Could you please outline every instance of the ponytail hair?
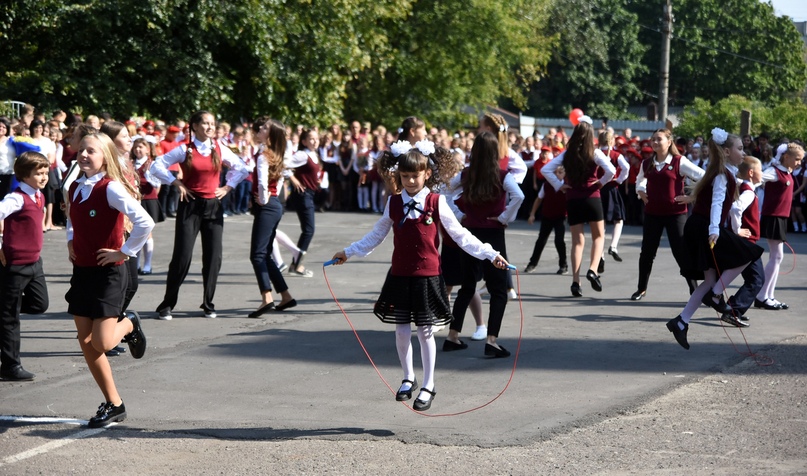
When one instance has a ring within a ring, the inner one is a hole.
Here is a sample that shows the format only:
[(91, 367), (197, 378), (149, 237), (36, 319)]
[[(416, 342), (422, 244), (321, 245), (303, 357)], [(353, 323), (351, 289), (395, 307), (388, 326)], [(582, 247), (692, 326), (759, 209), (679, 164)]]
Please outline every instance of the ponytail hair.
[[(209, 115), (215, 117), (211, 112), (205, 110), (201, 110), (194, 113), (189, 120), (188, 124), (189, 128), (187, 139), (188, 140), (185, 160), (184, 162), (187, 167), (192, 167), (193, 151), (196, 147), (192, 140), (194, 134), (193, 127), (200, 124), (203, 120), (205, 115)], [(212, 140), (211, 154), (214, 170), (217, 172), (221, 170), (221, 158), (216, 147), (216, 139), (214, 137)]]
[[(704, 176), (696, 184), (692, 194), (695, 201), (697, 201), (700, 192), (707, 187), (711, 187), (715, 178), (725, 172), (727, 159), (723, 149), (728, 147), (737, 142), (741, 142), (741, 138), (733, 134), (727, 134), (725, 139), (721, 144), (717, 144), (714, 135), (708, 139), (709, 161)], [(739, 187), (735, 187), (733, 200), (737, 200)]]
[(398, 140), (410, 140), (411, 135), (413, 130), (416, 130), (425, 127), (424, 121), (414, 116), (406, 117), (398, 130)]
[(614, 140), (614, 132), (606, 130), (599, 133), (598, 138), (599, 148), (607, 147), (609, 150), (612, 149), (612, 144)]
[(482, 117), (481, 124), (491, 130), (495, 134), (498, 141), (498, 158), (501, 159), (509, 155), (508, 137), (507, 132), (509, 127), (503, 116), (495, 113), (487, 113)]

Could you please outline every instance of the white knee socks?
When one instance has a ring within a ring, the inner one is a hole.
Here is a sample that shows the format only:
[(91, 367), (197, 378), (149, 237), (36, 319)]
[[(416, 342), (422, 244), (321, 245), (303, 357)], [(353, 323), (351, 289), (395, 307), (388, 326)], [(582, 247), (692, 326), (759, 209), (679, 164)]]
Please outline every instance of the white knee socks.
[(143, 248), (143, 265), (142, 269), (147, 272), (152, 270), (152, 260), (154, 247), (154, 243), (153, 238), (149, 238), (145, 244)]
[(681, 313), (681, 317), (684, 323), (689, 323), (692, 317), (702, 303), (702, 299), (706, 294), (714, 285), (716, 281), (716, 271), (713, 269), (709, 269), (704, 272), (704, 279), (691, 295), (684, 309)]
[(768, 240), (770, 252), (769, 260), (765, 267), (765, 283), (756, 298), (764, 302), (767, 299), (774, 299), (775, 288), (778, 278), (780, 266), (783, 259), (783, 241), (777, 240)]
[(620, 240), (623, 229), (624, 222), (620, 220), (620, 221), (614, 223), (614, 228), (610, 248), (617, 252), (618, 246), (619, 240)]
[[(423, 366), (423, 381), (420, 386), (430, 390), (434, 390), (434, 372), (436, 360), (436, 345), (433, 333), (433, 326), (417, 326), (417, 332), (418, 338), (421, 349), (421, 358)], [(396, 324), (396, 346), (399, 358), (405, 379), (414, 381), (413, 355), (411, 341), (411, 324)], [(419, 398), (425, 399), (429, 398), (429, 394), (419, 395)]]

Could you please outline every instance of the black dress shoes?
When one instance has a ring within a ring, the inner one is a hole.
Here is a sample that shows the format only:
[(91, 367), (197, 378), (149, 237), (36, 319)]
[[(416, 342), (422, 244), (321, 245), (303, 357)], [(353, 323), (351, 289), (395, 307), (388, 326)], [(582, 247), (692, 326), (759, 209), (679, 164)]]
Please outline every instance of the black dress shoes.
[(126, 416), (125, 406), (122, 401), (118, 407), (109, 402), (104, 402), (99, 407), (95, 416), (88, 421), (88, 428), (100, 428), (114, 422), (119, 422), (125, 420)]
[(248, 317), (251, 318), (258, 318), (267, 312), (275, 308), (275, 306), (274, 302), (271, 302), (267, 304), (262, 306), (255, 311), (249, 314)]
[(589, 281), (591, 285), (593, 290), (597, 292), (602, 292), (602, 285), (599, 276), (592, 270), (588, 270), (586, 277)]
[(138, 313), (134, 311), (126, 311), (125, 316), (126, 318), (130, 319), (133, 325), (133, 329), (129, 334), (125, 335), (123, 340), (128, 343), (131, 354), (133, 358), (138, 359), (142, 358), (146, 350), (146, 338), (142, 330), (140, 318)]
[(468, 345), (462, 341), (458, 343), (445, 339), (442, 350), (445, 352), (460, 350), (467, 349)]
[(284, 304), (280, 304), (274, 307), (275, 311), (279, 311), (281, 312), (287, 309), (292, 308), (297, 306), (297, 303), (295, 299), (291, 299), (291, 300)]
[(558, 275), (563, 275), (568, 273), (568, 266), (561, 266), (556, 273)]
[(429, 395), (428, 400), (423, 400), (418, 398), (414, 401), (413, 408), (418, 411), (423, 411), (428, 410), (431, 406), (433, 400), (436, 395), (436, 391), (432, 390), (429, 390), (425, 388), (421, 388), (421, 392), (425, 392)]
[(9, 370), (0, 372), (0, 379), (7, 381), (33, 381), (36, 375), (23, 369), (22, 365), (18, 365), (13, 367)]
[(611, 247), (609, 247), (608, 254), (612, 256), (616, 262), (621, 262), (624, 260), (619, 256), (618, 252)]
[(718, 295), (714, 294), (710, 288), (702, 299), (702, 303), (707, 306), (712, 307), (716, 311), (721, 314), (727, 313), (731, 313), (732, 309), (726, 302), (722, 294)]
[[(411, 381), (413, 380), (404, 379), (396, 394), (396, 401), (405, 401), (411, 399), (413, 391), (417, 386), (417, 380)], [(405, 384), (409, 384), (409, 388), (406, 390), (402, 390)]]
[[(684, 323), (680, 315), (668, 321), (666, 325), (669, 331), (672, 332), (677, 342), (684, 348), (688, 350), (690, 347), (687, 340), (688, 324)], [(683, 325), (683, 329), (680, 328), (679, 323)]]
[(573, 282), (571, 286), (571, 292), (574, 297), (582, 297), (583, 295), (581, 288), (579, 283), (575, 282)]
[(501, 346), (497, 347), (490, 344), (486, 344), (484, 354), (491, 357), (496, 358), (503, 358), (508, 357), (512, 354)]
[(642, 299), (646, 294), (646, 290), (637, 290), (636, 292), (632, 294), (630, 299), (633, 301), (638, 301)]
[(769, 299), (762, 301), (755, 299), (754, 302), (754, 307), (763, 309), (768, 310), (780, 310), (783, 308), (776, 304), (776, 303)]
[(538, 265), (530, 263), (524, 269), (524, 273), (529, 273), (533, 271), (536, 267)]
[(735, 316), (735, 312), (730, 312), (728, 313), (723, 313), (720, 319), (725, 322), (733, 326), (738, 327), (749, 327), (750, 323), (746, 320), (742, 320), (739, 316)]
[(601, 257), (598, 267), (597, 272), (599, 274), (601, 274), (605, 272), (605, 262), (603, 258)]

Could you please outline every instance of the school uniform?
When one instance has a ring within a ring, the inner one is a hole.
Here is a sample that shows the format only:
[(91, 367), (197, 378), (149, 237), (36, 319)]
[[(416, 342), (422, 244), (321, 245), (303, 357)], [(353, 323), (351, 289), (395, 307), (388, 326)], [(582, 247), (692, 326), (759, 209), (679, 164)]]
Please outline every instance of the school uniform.
[[(469, 204), (462, 195), (462, 181), (467, 173), (467, 169), (451, 180), (450, 188), (459, 198), (449, 205), (456, 216), (470, 232), (482, 242), (489, 243), (506, 259), (505, 226), (514, 220), (524, 197), (512, 173), (500, 169), (500, 181), (502, 185), (502, 193), (495, 201), (482, 204)], [(454, 320), (451, 325), (451, 329), (461, 332), (466, 312), (472, 298), (476, 291), (476, 284), (480, 279), (484, 279), (490, 296), (490, 304), (488, 324), (488, 336), (498, 336), (507, 302), (508, 285), (507, 281), (508, 271), (497, 268), (490, 263), (466, 254), (462, 258), (462, 285), (455, 300), (453, 312)], [(497, 217), (497, 220), (490, 220), (489, 217)]]
[[(729, 213), (737, 185), (734, 172), (727, 166), (723, 174), (717, 175), (710, 186), (703, 187), (697, 197), (692, 212), (685, 225), (684, 232), (684, 245), (687, 251), (685, 264), (681, 273), (687, 278), (697, 280), (704, 279), (704, 271), (715, 268), (720, 274), (724, 270), (740, 267), (759, 259), (763, 252), (762, 248), (739, 237), (726, 227)], [(719, 235), (713, 249), (709, 246), (709, 235)]]
[[(104, 248), (118, 250), (131, 258), (136, 258), (137, 253), (145, 243), (155, 223), (144, 209), (128, 192), (123, 185), (107, 177), (105, 172), (100, 172), (90, 177), (81, 176), (70, 187), (69, 196), (71, 200), (67, 231), (68, 242), (72, 241), (72, 245), (75, 256), (70, 288), (65, 297), (68, 303), (68, 313), (93, 319), (120, 315), (128, 283), (128, 273), (123, 261), (103, 266), (97, 264), (97, 250)], [(124, 243), (124, 215), (128, 217), (134, 227)]]
[(499, 159), (499, 165), (501, 170), (511, 173), (517, 184), (521, 184), (526, 177), (528, 168), (521, 156), (512, 149), (508, 149), (508, 155)]
[(41, 192), (24, 183), (20, 183), (18, 188), (6, 196), (0, 203), (0, 220), (5, 220), (5, 232), (2, 243), (2, 248), (6, 261), (6, 265), (0, 264), (0, 375), (9, 374), (20, 366), (20, 313), (41, 314), (47, 310), (49, 302), (46, 282), (40, 255), (43, 243), (42, 222), (44, 218), (44, 198)]
[(642, 161), (637, 177), (636, 191), (646, 193), (648, 199), (644, 210), (643, 233), (639, 263), (638, 292), (647, 290), (650, 276), (662, 234), (666, 230), (672, 253), (680, 270), (684, 267), (686, 260), (686, 252), (683, 239), (685, 226), (687, 219), (687, 204), (674, 202), (675, 197), (686, 194), (685, 187), (687, 178), (698, 182), (706, 172), (682, 156), (668, 154), (663, 161), (656, 160), (655, 156)]
[(539, 234), (534, 246), (532, 254), (527, 265), (536, 266), (540, 260), (541, 255), (551, 232), (554, 232), (555, 237), (554, 242), (559, 258), (559, 269), (564, 269), (568, 267), (567, 261), (565, 239), (566, 199), (564, 194), (555, 190), (552, 186), (544, 184), (539, 191), (538, 196), (541, 200), (541, 224)]
[[(604, 217), (605, 221), (612, 222), (623, 221), (626, 217), (625, 205), (619, 190), (619, 187), (628, 177), (630, 167), (624, 156), (615, 150), (609, 150), (607, 155), (612, 165), (615, 169), (615, 175), (613, 179), (604, 185), (600, 191)], [(604, 175), (604, 169), (598, 169), (598, 176)]]
[(760, 229), (761, 237), (772, 240), (787, 241), (787, 222), (790, 217), (795, 180), (785, 167), (779, 163), (763, 172), (762, 180), (765, 185), (765, 196), (761, 208), (761, 216)]
[[(216, 311), (213, 301), (222, 258), (223, 214), (222, 202), (214, 195), (219, 183), (219, 171), (215, 170), (211, 156), (214, 148), (220, 157), (222, 167), (227, 166), (226, 184), (233, 189), (249, 174), (242, 160), (229, 149), (221, 146), (218, 141), (207, 140), (202, 142), (195, 138), (190, 144), (183, 144), (156, 158), (150, 169), (151, 173), (167, 186), (173, 184), (175, 177), (169, 172), (169, 166), (179, 163), (183, 173), (182, 182), (196, 198), (180, 202), (177, 211), (173, 253), (168, 272), (165, 296), (157, 308), (158, 312), (170, 311), (176, 306), (180, 287), (189, 272), (196, 236), (201, 232), (203, 252), (202, 274), (203, 278), (204, 296), (201, 308), (207, 313)], [(191, 165), (186, 163), (186, 153), (189, 146), (192, 150), (193, 157)]]
[(391, 229), (394, 234), (394, 247), (391, 267), (374, 308), (374, 314), (383, 322), (398, 324), (414, 323), (418, 326), (443, 325), (451, 321), (452, 315), (442, 275), (438, 250), (439, 244), (438, 225), (442, 225), (454, 242), (467, 253), (479, 259), (493, 260), (500, 254), (489, 244), (483, 243), (462, 226), (454, 215), (444, 196), (433, 193), (425, 186), (417, 195), (411, 196), (405, 191), (388, 199), (383, 215), (376, 223), (372, 231), (343, 250), (348, 258), (355, 256), (365, 257), (382, 243)]
[(306, 149), (297, 152), (285, 160), (286, 168), (294, 170), (294, 175), (304, 188), (302, 193), (293, 188), (290, 199), (300, 221), (301, 231), (297, 244), (301, 251), (306, 252), (313, 238), (315, 231), (315, 205), (314, 201), (315, 195), (319, 188), (319, 177), (321, 171), (318, 158), (315, 152)]
[(147, 212), (156, 223), (165, 221), (165, 215), (159, 203), (159, 189), (161, 184), (159, 180), (151, 174), (150, 169), (153, 161), (147, 157), (135, 160), (134, 166), (139, 178), (139, 189), (141, 196), (141, 204)]
[[(736, 234), (742, 228), (748, 229), (751, 235), (745, 239), (752, 243), (757, 243), (760, 237), (760, 215), (757, 197), (755, 193), (755, 186), (748, 181), (744, 181), (740, 186), (740, 194), (738, 198), (732, 205), (730, 215), (732, 229)], [(751, 306), (765, 282), (765, 275), (761, 257), (750, 263), (741, 273), (744, 281), (742, 286), (738, 290), (729, 300), (729, 304), (738, 316), (743, 316)]]
[[(595, 148), (593, 160), (589, 164), (582, 182), (573, 184), (568, 181), (568, 170), (566, 182), (559, 180), (554, 173), (558, 166), (563, 165), (563, 160), (566, 152), (561, 153), (546, 164), (542, 170), (544, 177), (557, 192), (564, 183), (568, 183), (572, 187), (566, 190), (567, 210), (568, 220), (571, 226), (591, 222), (602, 221), (604, 218), (600, 190), (606, 183), (610, 182), (615, 173), (615, 169), (610, 160), (601, 150)], [(604, 173), (598, 178), (598, 167), (603, 169)]]
[(268, 163), (264, 154), (264, 145), (254, 148), (253, 159), (256, 165), (252, 175), (252, 194), (253, 200), (251, 209), (254, 219), (251, 233), (250, 252), (250, 258), (261, 294), (274, 288), (278, 293), (287, 291), (288, 287), (277, 265), (272, 258), (273, 246), (278, 225), (283, 215), (283, 206), (278, 196), (278, 191), (282, 189), (283, 181), (282, 177), (276, 180), (268, 181)]

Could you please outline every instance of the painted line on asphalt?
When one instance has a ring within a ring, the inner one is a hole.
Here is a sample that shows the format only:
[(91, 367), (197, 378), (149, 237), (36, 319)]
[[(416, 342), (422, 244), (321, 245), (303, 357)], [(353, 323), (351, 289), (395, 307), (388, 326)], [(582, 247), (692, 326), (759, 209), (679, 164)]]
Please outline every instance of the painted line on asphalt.
[[(40, 455), (69, 444), (78, 440), (98, 434), (117, 424), (113, 423), (105, 427), (84, 430), (47, 443), (38, 447), (4, 458), (0, 463), (0, 467), (18, 462), (35, 456)], [(27, 417), (0, 415), (0, 421), (6, 421), (18, 423), (68, 424), (75, 425), (84, 425), (88, 422), (85, 420), (47, 417)]]

